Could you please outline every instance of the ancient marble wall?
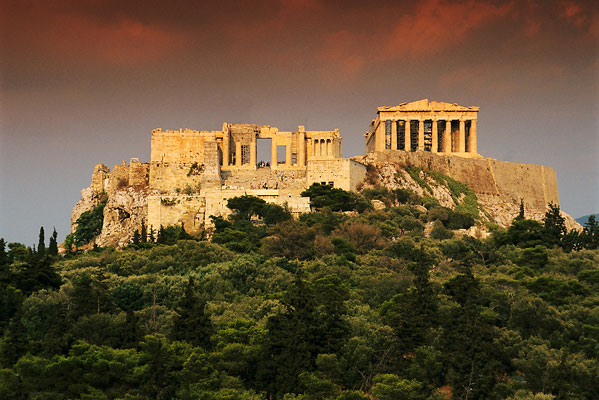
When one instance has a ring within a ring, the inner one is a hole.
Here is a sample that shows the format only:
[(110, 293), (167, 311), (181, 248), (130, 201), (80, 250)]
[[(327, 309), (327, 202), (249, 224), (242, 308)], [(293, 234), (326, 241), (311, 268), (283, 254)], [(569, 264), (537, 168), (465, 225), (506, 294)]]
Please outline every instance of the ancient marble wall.
[(195, 195), (175, 195), (171, 196), (165, 195), (150, 195), (148, 198), (148, 208), (147, 225), (157, 230), (162, 226), (177, 225), (184, 224), (185, 228), (188, 233), (198, 233), (203, 229), (205, 220), (206, 200), (205, 196)]
[(314, 183), (333, 183), (334, 187), (340, 188), (346, 190), (355, 190), (358, 183), (364, 179), (366, 172), (366, 166), (353, 160), (347, 159), (327, 159), (323, 160), (309, 160), (307, 167), (307, 187)]
[(454, 156), (447, 156), (421, 152), (417, 153), (411, 153), (400, 151), (391, 151), (373, 153), (375, 162), (379, 161), (396, 162), (403, 166), (416, 166), (427, 169), (438, 171), (466, 184), (475, 191), (478, 197), (498, 197), (507, 202), (519, 202), (521, 198), (527, 206), (536, 209), (544, 209), (549, 202), (559, 205), (559, 196), (555, 171), (550, 167), (539, 165), (500, 161), (488, 158), (465, 158)]
[(204, 142), (207, 137), (211, 136), (211, 132), (197, 131), (188, 129), (175, 131), (171, 130), (154, 129), (152, 132), (151, 145), (151, 162), (170, 163), (194, 163), (192, 162), (204, 163), (203, 155)]

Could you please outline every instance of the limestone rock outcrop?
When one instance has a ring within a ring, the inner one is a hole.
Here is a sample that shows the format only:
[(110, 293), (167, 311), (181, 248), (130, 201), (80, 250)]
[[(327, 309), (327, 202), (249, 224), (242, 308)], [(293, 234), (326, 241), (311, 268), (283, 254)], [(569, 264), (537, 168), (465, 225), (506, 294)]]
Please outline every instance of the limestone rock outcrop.
[(147, 208), (148, 188), (137, 189), (132, 187), (126, 187), (126, 188), (115, 190), (108, 195), (108, 200), (104, 209), (104, 218), (101, 234), (95, 239), (95, 243), (99, 246), (109, 246), (121, 248), (130, 243), (135, 231), (140, 229), (143, 221), (147, 219)]
[(147, 199), (150, 192), (147, 185), (147, 178), (148, 164), (142, 164), (136, 159), (132, 159), (129, 165), (125, 162), (114, 167), (112, 173), (107, 166), (101, 163), (96, 165), (93, 172), (91, 185), (81, 191), (81, 198), (72, 211), (71, 220), (71, 232), (75, 232), (77, 226), (76, 222), (84, 211), (91, 210), (103, 201), (107, 201), (103, 212), (102, 232), (92, 241), (91, 245), (121, 247), (125, 246), (130, 242), (134, 232), (140, 229), (142, 222), (147, 219)]
[[(399, 151), (387, 151), (354, 157), (355, 161), (367, 164), (369, 173), (362, 187), (381, 185), (393, 189), (400, 188), (412, 190), (420, 196), (430, 196), (436, 198), (442, 206), (454, 209), (456, 205), (449, 188), (428, 177), (422, 171), (418, 180), (427, 184), (419, 183), (405, 170), (412, 165), (426, 170), (439, 172), (465, 184), (474, 191), (477, 197), (481, 218), (507, 228), (519, 213), (521, 200), (524, 204), (526, 218), (542, 221), (549, 203), (559, 204), (559, 197), (555, 172), (547, 166), (498, 161), (487, 158), (464, 158), (420, 152), (414, 153)], [(569, 215), (562, 211), (567, 229), (581, 230), (581, 226)]]

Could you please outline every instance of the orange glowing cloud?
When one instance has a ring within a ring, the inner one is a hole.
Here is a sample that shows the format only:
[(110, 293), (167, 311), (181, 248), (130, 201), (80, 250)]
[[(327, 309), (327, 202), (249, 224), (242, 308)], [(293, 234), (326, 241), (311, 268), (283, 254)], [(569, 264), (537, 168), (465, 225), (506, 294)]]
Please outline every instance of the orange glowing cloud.
[(404, 15), (397, 22), (392, 30), (391, 34), (384, 38), (384, 51), (380, 53), (382, 58), (394, 58), (400, 56), (431, 55), (441, 50), (457, 45), (466, 39), (470, 33), (482, 27), (491, 20), (502, 17), (508, 14), (513, 6), (512, 2), (499, 5), (473, 0), (461, 3), (453, 3), (446, 0), (429, 0), (421, 3), (413, 15)]
[[(373, 24), (371, 30), (360, 33), (355, 33), (345, 30), (325, 34), (321, 47), (318, 51), (318, 58), (323, 61), (327, 60), (329, 66), (333, 67), (333, 71), (327, 71), (326, 75), (339, 79), (352, 77), (369, 63), (377, 63), (409, 57), (430, 57), (437, 53), (459, 45), (467, 39), (470, 34), (494, 19), (505, 17), (513, 6), (512, 2), (499, 5), (474, 0), (458, 3), (442, 0), (428, 0), (418, 4), (414, 10), (408, 13), (397, 12), (398, 17), (387, 23)], [(372, 20), (384, 21), (383, 15)]]
[(183, 42), (184, 36), (176, 31), (167, 31), (154, 26), (144, 24), (138, 21), (123, 19), (110, 24), (101, 24), (90, 21), (68, 17), (58, 17), (54, 22), (54, 28), (48, 31), (44, 40), (46, 49), (62, 57), (77, 59), (81, 57), (85, 60), (110, 64), (123, 65), (137, 65), (169, 55), (176, 48)]

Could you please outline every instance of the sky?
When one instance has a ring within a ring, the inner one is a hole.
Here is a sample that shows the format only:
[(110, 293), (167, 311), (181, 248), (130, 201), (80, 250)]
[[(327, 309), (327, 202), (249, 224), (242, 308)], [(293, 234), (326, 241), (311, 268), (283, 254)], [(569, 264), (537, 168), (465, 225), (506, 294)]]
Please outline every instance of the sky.
[(478, 150), (482, 155), (500, 160), (548, 165), (556, 170), (562, 210), (575, 217), (599, 212), (599, 6), (591, 0), (532, 0), (510, 1), (478, 0), (368, 1), (352, 0), (185, 1), (59, 0), (0, 0), (0, 221), (0, 237), (29, 245), (36, 244), (40, 225), (49, 233), (55, 226), (61, 240), (68, 233), (71, 210), (80, 197), (80, 190), (90, 185), (94, 165), (101, 161), (110, 167), (132, 157), (149, 162), (152, 128), (218, 130), (223, 122), (267, 124), (288, 132), (303, 124), (307, 130), (341, 130), (344, 157), (365, 153), (363, 135), (378, 108), (426, 98), (480, 108), (478, 120)]

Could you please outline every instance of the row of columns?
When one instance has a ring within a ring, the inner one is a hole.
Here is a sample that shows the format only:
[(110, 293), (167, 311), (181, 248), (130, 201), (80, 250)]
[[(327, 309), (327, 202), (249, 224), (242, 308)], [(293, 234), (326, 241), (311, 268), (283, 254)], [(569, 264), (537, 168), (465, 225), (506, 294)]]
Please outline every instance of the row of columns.
[[(445, 120), (445, 130), (443, 136), (443, 141), (441, 144), (441, 151), (445, 153), (452, 153), (451, 132), (451, 120)], [(477, 154), (477, 136), (476, 119), (472, 119), (468, 139), (468, 152)], [(466, 153), (466, 146), (465, 119), (459, 119), (458, 144), (457, 148), (454, 152)], [(431, 152), (438, 152), (438, 119), (432, 119), (432, 135)], [(411, 129), (410, 125), (411, 119), (405, 119), (404, 150), (411, 151)], [(424, 151), (424, 122), (428, 119), (418, 119), (419, 122), (418, 141), (417, 151)], [(395, 150), (399, 149), (397, 141), (397, 120), (391, 120), (391, 149)], [(381, 137), (378, 142), (377, 151), (381, 151), (385, 149), (385, 121), (381, 121), (382, 131)]]
[(314, 148), (313, 155), (317, 157), (328, 156), (333, 156), (333, 141), (330, 139), (314, 139), (313, 144), (314, 142)]
[[(296, 165), (301, 166), (305, 166), (306, 162), (306, 153), (305, 132), (301, 131), (297, 133), (298, 137), (298, 142), (296, 160)], [(224, 133), (222, 149), (223, 151), (223, 167), (227, 167), (230, 165), (229, 160), (231, 142), (229, 134)], [(257, 140), (256, 135), (252, 135), (249, 147), (249, 165), (255, 166), (257, 163)], [(278, 146), (278, 139), (276, 135), (273, 135), (271, 139), (271, 168), (276, 169), (278, 162), (277, 148)], [(242, 143), (239, 141), (234, 142), (235, 150), (235, 167), (242, 167)], [(292, 166), (292, 144), (293, 138), (290, 138), (285, 145), (286, 149), (285, 167)]]

